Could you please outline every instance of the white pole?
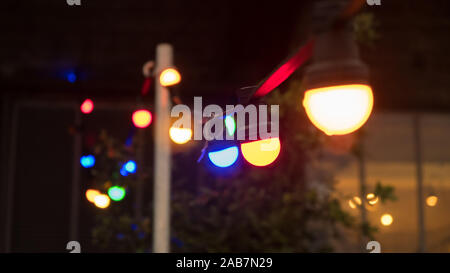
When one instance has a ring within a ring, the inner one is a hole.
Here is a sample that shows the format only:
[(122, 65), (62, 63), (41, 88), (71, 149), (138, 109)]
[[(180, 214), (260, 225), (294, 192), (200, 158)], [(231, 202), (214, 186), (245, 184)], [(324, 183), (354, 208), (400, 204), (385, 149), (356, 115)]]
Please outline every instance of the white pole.
[(420, 114), (416, 113), (413, 118), (414, 137), (414, 141), (416, 161), (417, 190), (418, 227), (418, 251), (422, 253), (426, 251), (426, 241), (425, 218), (424, 206), (423, 183), (423, 163), (422, 154), (421, 139)]
[(172, 66), (173, 60), (173, 50), (171, 44), (159, 44), (156, 49), (155, 100), (156, 107), (155, 124), (155, 147), (154, 160), (155, 164), (154, 171), (154, 192), (153, 239), (153, 252), (158, 253), (168, 253), (170, 250), (170, 178), (171, 172), (170, 161), (170, 144), (168, 135), (170, 126), (170, 111), (171, 105), (170, 96), (168, 88), (162, 86), (159, 81), (159, 74), (166, 68)]

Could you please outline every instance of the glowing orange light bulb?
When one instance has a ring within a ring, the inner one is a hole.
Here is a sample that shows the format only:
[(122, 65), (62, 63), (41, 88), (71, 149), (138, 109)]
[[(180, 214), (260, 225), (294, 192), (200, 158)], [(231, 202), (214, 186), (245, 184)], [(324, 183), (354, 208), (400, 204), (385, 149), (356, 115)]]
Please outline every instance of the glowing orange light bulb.
[(172, 68), (168, 68), (164, 70), (163, 70), (161, 74), (160, 75), (160, 82), (162, 86), (170, 86), (178, 84), (181, 80), (181, 76), (179, 72), (176, 69)]
[(143, 110), (138, 110), (134, 112), (132, 116), (132, 120), (135, 126), (139, 128), (144, 128), (148, 127), (151, 123), (152, 121), (152, 117), (151, 113), (147, 110), (141, 109)]
[(373, 98), (372, 89), (367, 85), (356, 84), (352, 85), (347, 85), (327, 87), (308, 90), (305, 94), (303, 105), (309, 118), (314, 125), (328, 135), (342, 135), (352, 133), (361, 127), (368, 119), (371, 113), (373, 106)]
[(89, 202), (93, 203), (96, 196), (101, 194), (100, 193), (98, 190), (90, 189), (88, 189), (85, 194), (86, 197)]
[(436, 206), (436, 205), (438, 201), (438, 197), (434, 195), (431, 195), (426, 198), (426, 202), (429, 207), (432, 207)]

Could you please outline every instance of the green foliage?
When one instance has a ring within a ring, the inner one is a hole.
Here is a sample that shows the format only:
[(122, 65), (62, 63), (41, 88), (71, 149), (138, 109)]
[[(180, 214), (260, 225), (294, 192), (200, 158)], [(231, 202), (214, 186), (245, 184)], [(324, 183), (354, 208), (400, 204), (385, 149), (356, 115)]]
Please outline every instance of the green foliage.
[(381, 202), (384, 203), (385, 203), (388, 201), (395, 201), (397, 200), (397, 196), (395, 194), (395, 188), (391, 186), (387, 185), (387, 186), (382, 185), (381, 182), (378, 181), (375, 187), (374, 194), (379, 197)]
[(378, 230), (378, 228), (374, 226), (367, 222), (363, 222), (362, 224), (361, 222), (361, 227), (362, 235), (370, 239), (370, 240), (374, 240), (375, 238), (375, 234)]

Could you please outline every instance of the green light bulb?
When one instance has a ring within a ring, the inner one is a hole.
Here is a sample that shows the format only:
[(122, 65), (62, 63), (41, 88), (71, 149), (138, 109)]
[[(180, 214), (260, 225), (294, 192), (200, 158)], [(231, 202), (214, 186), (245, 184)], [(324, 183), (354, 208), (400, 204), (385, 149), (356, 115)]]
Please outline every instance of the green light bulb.
[(236, 128), (236, 126), (234, 118), (231, 116), (226, 116), (225, 120), (225, 124), (227, 131), (230, 136), (234, 135)]
[(108, 189), (108, 194), (110, 198), (114, 201), (120, 201), (125, 197), (126, 193), (125, 189), (123, 187), (117, 186), (113, 186)]

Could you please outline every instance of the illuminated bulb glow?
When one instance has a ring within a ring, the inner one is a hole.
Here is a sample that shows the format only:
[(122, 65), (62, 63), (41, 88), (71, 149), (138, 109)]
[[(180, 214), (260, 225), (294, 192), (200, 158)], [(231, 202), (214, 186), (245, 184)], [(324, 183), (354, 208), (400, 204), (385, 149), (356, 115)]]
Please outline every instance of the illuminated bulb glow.
[(179, 128), (173, 127), (169, 129), (169, 134), (172, 141), (178, 144), (184, 144), (191, 140), (192, 134), (192, 130), (188, 128)]
[(215, 166), (223, 168), (229, 167), (235, 163), (238, 157), (238, 150), (237, 146), (234, 146), (221, 150), (207, 153), (210, 160)]
[(328, 135), (343, 135), (353, 132), (361, 127), (368, 119), (371, 113), (373, 106), (373, 98), (372, 89), (366, 85), (345, 85), (341, 86), (337, 86), (313, 89), (307, 91), (303, 101), (303, 105), (309, 118), (314, 125)]
[(129, 173), (127, 172), (124, 166), (122, 166), (122, 168), (120, 170), (120, 174), (125, 177), (126, 175), (127, 177)]
[(125, 197), (126, 193), (125, 189), (123, 187), (117, 186), (113, 186), (108, 189), (108, 194), (111, 199), (111, 200), (116, 201), (120, 201)]
[(71, 83), (74, 83), (77, 79), (77, 77), (75, 73), (73, 72), (71, 72), (66, 75), (67, 80)]
[(348, 201), (349, 206), (353, 209), (357, 208), (356, 207), (361, 205), (362, 204), (362, 200), (357, 196), (354, 196), (353, 198)]
[(82, 156), (80, 160), (81, 165), (85, 168), (90, 168), (94, 166), (95, 162), (95, 157), (92, 155), (88, 155), (86, 156)]
[(108, 195), (102, 194), (95, 196), (94, 200), (94, 204), (99, 208), (107, 208), (110, 204), (110, 197), (109, 199)]
[(369, 195), (368, 193), (366, 197), (367, 199), (369, 204), (371, 205), (375, 205), (378, 201), (379, 200), (377, 196), (373, 193), (369, 193)]
[(429, 207), (433, 207), (436, 206), (436, 205), (438, 201), (438, 197), (433, 195), (430, 195), (432, 196), (428, 196), (426, 199), (426, 202)]
[(393, 217), (389, 214), (383, 214), (380, 219), (381, 224), (385, 226), (389, 226), (391, 225), (393, 221)]
[(81, 104), (80, 109), (82, 113), (87, 114), (91, 113), (93, 111), (94, 105), (93, 101), (89, 99), (87, 99)]
[(151, 113), (147, 110), (141, 109), (143, 110), (138, 110), (134, 112), (132, 116), (132, 120), (135, 126), (139, 128), (144, 128), (148, 127), (151, 123), (152, 119), (152, 117)]
[(86, 197), (89, 202), (93, 203), (96, 196), (101, 194), (100, 193), (98, 190), (90, 189), (88, 189), (85, 194)]
[(181, 80), (181, 76), (179, 72), (175, 69), (173, 68), (169, 68), (162, 71), (162, 73), (160, 75), (160, 82), (162, 86), (170, 86), (178, 84)]
[(272, 138), (266, 139), (241, 144), (241, 150), (244, 157), (249, 163), (255, 166), (266, 166), (270, 164), (275, 161), (278, 156), (280, 152), (281, 144), (279, 138)]
[(127, 162), (123, 166), (126, 171), (126, 172), (131, 173), (135, 173), (137, 169), (137, 166), (135, 162), (131, 160)]
[(233, 136), (235, 132), (236, 128), (236, 124), (234, 118), (231, 116), (226, 116), (225, 120), (225, 124), (228, 135)]
[(350, 201), (349, 199), (348, 204), (350, 207), (350, 208), (355, 209), (356, 207), (355, 203), (351, 200)]

